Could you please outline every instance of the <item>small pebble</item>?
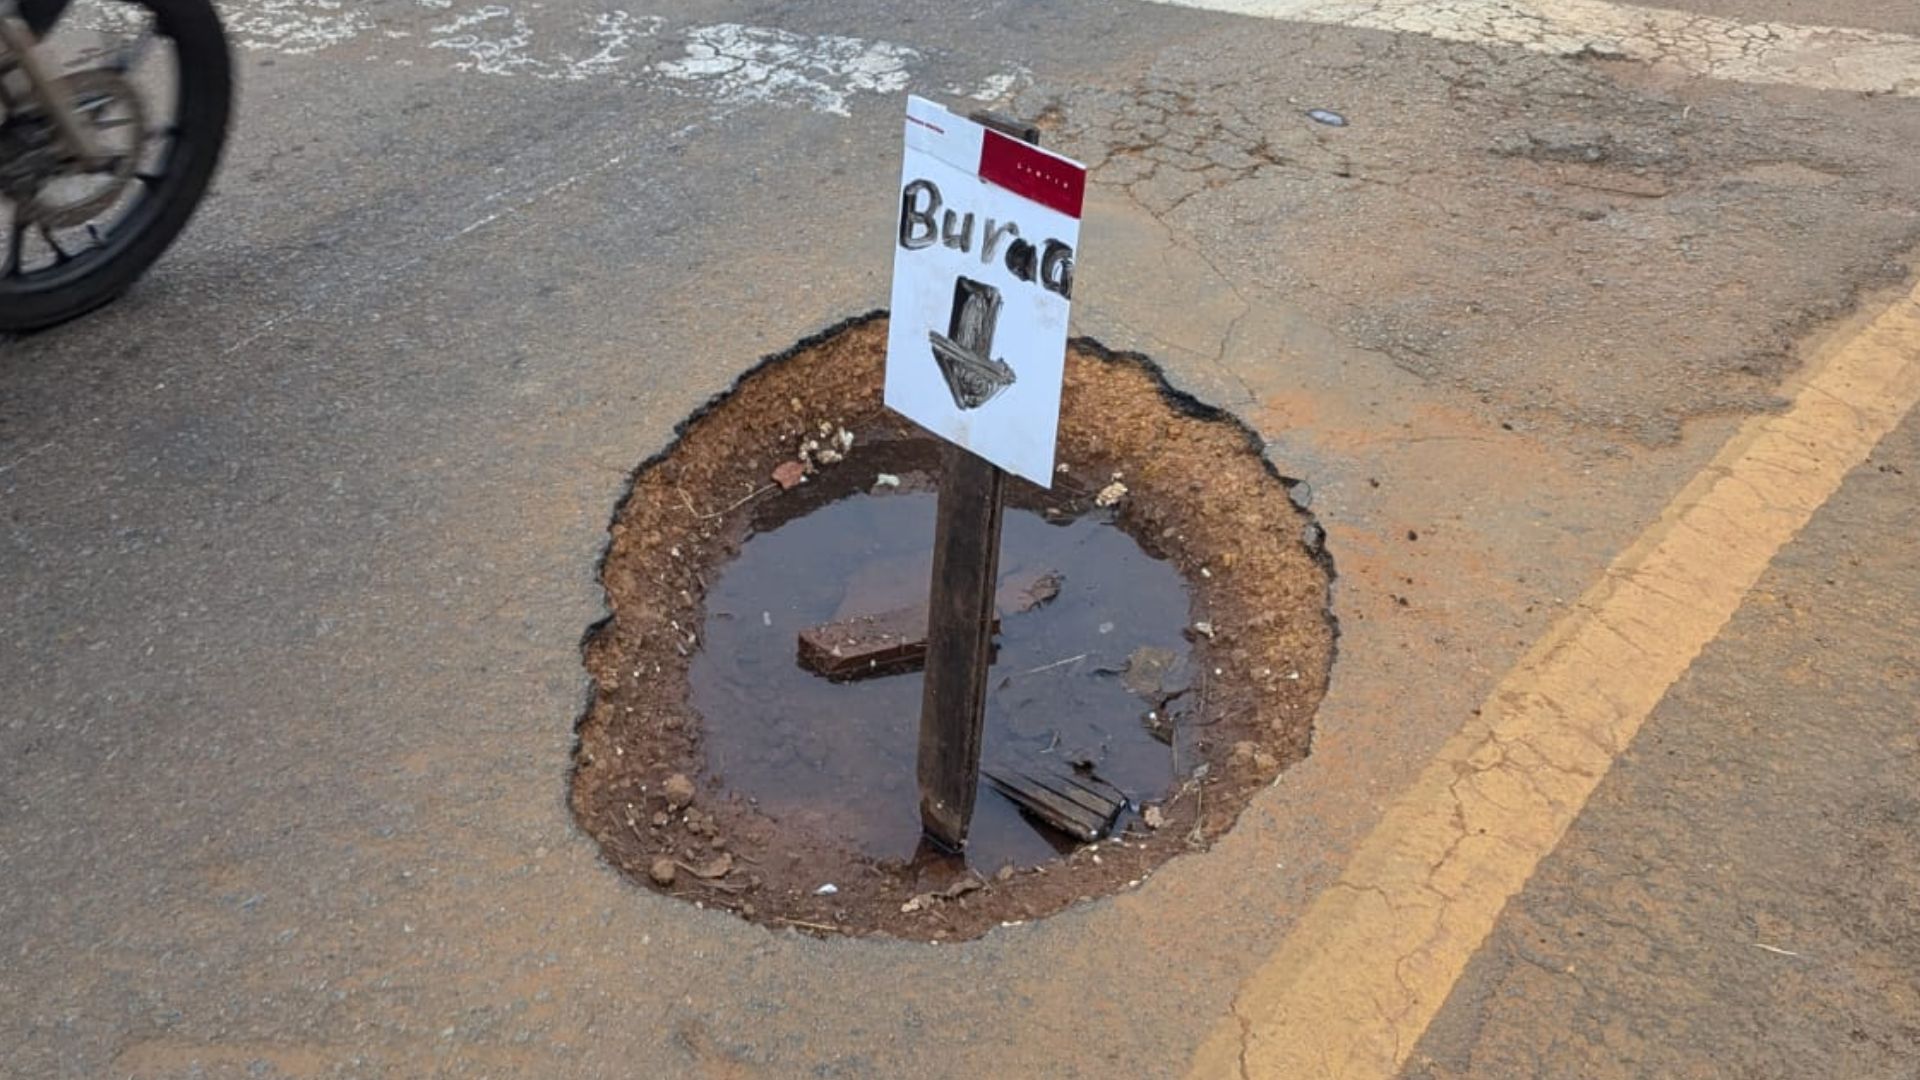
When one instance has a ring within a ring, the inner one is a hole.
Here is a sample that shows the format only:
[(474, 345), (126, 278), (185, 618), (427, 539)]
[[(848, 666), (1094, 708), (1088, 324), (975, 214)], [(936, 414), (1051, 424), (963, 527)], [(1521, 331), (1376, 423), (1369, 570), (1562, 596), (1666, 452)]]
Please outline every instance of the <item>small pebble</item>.
[(662, 793), (666, 800), (668, 809), (676, 811), (692, 803), (695, 795), (695, 789), (692, 781), (683, 774), (675, 773), (662, 784)]
[(649, 869), (649, 876), (658, 885), (664, 887), (670, 886), (674, 883), (678, 869), (672, 859), (665, 857), (657, 857), (652, 862)]

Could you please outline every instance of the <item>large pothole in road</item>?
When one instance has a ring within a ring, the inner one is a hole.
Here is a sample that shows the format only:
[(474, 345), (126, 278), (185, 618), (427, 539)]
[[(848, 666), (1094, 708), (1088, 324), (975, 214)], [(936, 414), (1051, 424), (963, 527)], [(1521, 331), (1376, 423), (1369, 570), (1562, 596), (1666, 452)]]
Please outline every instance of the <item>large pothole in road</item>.
[[(1250, 796), (1305, 753), (1335, 648), (1319, 534), (1240, 424), (1170, 391), (1148, 363), (1077, 344), (1069, 351), (1054, 489), (1011, 481), (1002, 549), (1001, 621), (989, 690), (983, 760), (995, 768), (1117, 793), (1124, 806), (1106, 839), (1085, 844), (1030, 813), (984, 779), (965, 856), (946, 857), (921, 842), (914, 771), (922, 682), (917, 671), (828, 679), (797, 660), (802, 632), (906, 613), (926, 602), (940, 447), (880, 404), (886, 321), (873, 318), (842, 328), (763, 365), (687, 424), (675, 444), (641, 469), (615, 521), (602, 575), (613, 614), (590, 638), (585, 657), (597, 689), (579, 730), (572, 807), (612, 861), (647, 886), (757, 921), (820, 933), (958, 940), (1133, 886), (1171, 856), (1203, 848), (1232, 826)], [(789, 489), (772, 477), (791, 479), (804, 447), (812, 472)]]

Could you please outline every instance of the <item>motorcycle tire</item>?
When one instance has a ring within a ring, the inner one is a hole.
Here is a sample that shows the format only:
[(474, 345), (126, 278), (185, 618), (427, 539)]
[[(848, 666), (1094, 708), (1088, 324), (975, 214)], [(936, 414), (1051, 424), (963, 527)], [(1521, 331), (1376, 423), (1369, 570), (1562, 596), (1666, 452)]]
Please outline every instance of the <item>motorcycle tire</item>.
[(232, 108), (232, 63), (224, 30), (211, 0), (121, 0), (151, 11), (159, 35), (172, 41), (175, 53), (174, 138), (144, 191), (101, 244), (42, 271), (0, 275), (0, 332), (20, 333), (47, 328), (88, 313), (125, 293), (181, 233), (208, 189), (223, 150)]

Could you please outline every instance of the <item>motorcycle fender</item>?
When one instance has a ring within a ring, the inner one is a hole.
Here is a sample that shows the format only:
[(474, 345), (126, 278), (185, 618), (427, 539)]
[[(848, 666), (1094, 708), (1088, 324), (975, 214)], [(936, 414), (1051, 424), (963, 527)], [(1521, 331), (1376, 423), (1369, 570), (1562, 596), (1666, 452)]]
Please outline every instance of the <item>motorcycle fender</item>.
[(43, 39), (68, 6), (71, 0), (20, 0), (19, 8), (21, 16), (36, 37)]

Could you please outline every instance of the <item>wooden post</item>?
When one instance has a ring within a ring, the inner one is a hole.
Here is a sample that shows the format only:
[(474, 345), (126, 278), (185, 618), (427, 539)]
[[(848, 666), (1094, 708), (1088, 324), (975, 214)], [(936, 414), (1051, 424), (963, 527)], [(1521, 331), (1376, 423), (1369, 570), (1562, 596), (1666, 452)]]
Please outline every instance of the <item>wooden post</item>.
[[(922, 824), (927, 837), (950, 852), (959, 852), (965, 846), (978, 788), (987, 681), (992, 655), (992, 638), (1005, 472), (957, 445), (946, 448), (938, 497), (929, 607), (928, 640), (917, 768)], [(978, 357), (990, 357), (992, 321), (960, 309), (954, 320), (954, 345)], [(1039, 142), (1039, 129), (988, 113), (973, 113), (974, 121), (1030, 143)]]
[(953, 852), (965, 846), (977, 790), (988, 672), (992, 651), (991, 631), (1001, 525), (1004, 472), (960, 447), (948, 446), (938, 500), (918, 762), (921, 818), (927, 835)]

